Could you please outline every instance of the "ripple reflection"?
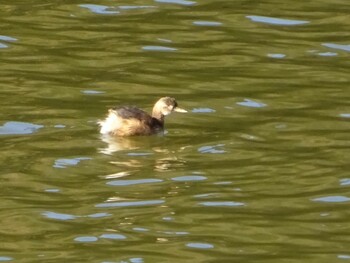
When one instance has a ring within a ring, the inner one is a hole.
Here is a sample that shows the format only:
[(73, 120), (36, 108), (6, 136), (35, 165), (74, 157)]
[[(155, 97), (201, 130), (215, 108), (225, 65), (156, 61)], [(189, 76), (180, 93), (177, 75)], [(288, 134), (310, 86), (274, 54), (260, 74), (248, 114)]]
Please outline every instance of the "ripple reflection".
[(98, 14), (118, 14), (121, 12), (114, 10), (107, 10), (111, 8), (112, 7), (102, 5), (90, 4), (82, 4), (78, 6), (89, 9), (92, 12)]
[(207, 243), (187, 243), (186, 246), (190, 248), (203, 249), (210, 249), (214, 248), (214, 245)]
[(183, 0), (155, 0), (156, 2), (163, 3), (176, 4), (188, 6), (191, 6), (196, 4), (197, 3), (193, 1)]
[(210, 201), (206, 202), (200, 202), (199, 204), (204, 206), (215, 207), (232, 207), (245, 206), (246, 204), (241, 202), (227, 201)]
[(39, 125), (30, 123), (13, 121), (9, 121), (11, 122), (7, 122), (2, 126), (0, 126), (0, 135), (20, 135), (31, 134), (44, 127), (43, 125)]
[(120, 207), (133, 207), (146, 206), (163, 204), (166, 201), (162, 200), (145, 200), (143, 201), (128, 201), (116, 202), (104, 203), (96, 204), (95, 207), (103, 208)]
[(265, 24), (281, 25), (288, 26), (297, 25), (301, 25), (309, 23), (309, 21), (296, 20), (286, 19), (276, 18), (272, 17), (260, 16), (251, 15), (253, 16), (245, 16), (254, 22), (267, 23)]
[(349, 202), (350, 200), (350, 198), (349, 197), (341, 196), (328, 196), (324, 197), (316, 198), (312, 199), (312, 201), (320, 202), (335, 203)]

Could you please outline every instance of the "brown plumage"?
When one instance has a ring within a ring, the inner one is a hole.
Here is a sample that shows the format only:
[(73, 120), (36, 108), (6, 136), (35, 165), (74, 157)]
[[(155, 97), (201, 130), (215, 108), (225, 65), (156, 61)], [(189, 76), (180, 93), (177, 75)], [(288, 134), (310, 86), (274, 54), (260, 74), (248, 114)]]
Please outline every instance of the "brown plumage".
[(138, 108), (134, 107), (127, 106), (121, 107), (117, 107), (110, 109), (108, 114), (105, 120), (99, 122), (100, 127), (101, 125), (100, 133), (105, 134), (116, 136), (150, 135), (158, 133), (164, 131), (164, 117), (174, 111), (179, 112), (187, 112), (186, 110), (179, 108), (177, 103), (175, 99), (170, 97), (163, 97), (156, 102), (153, 108), (152, 115), (150, 115), (144, 111)]

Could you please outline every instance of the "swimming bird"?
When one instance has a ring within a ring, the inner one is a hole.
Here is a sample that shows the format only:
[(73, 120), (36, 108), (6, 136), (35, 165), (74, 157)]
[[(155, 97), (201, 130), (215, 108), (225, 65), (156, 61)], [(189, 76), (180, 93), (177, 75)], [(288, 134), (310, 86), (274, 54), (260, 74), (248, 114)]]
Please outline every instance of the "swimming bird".
[(131, 106), (115, 107), (108, 110), (107, 117), (103, 120), (98, 122), (100, 126), (100, 133), (116, 136), (150, 135), (160, 133), (164, 131), (164, 120), (166, 116), (175, 111), (185, 113), (187, 111), (179, 107), (175, 99), (170, 97), (161, 97), (155, 104), (152, 111), (152, 115), (150, 115), (144, 111), (136, 107)]

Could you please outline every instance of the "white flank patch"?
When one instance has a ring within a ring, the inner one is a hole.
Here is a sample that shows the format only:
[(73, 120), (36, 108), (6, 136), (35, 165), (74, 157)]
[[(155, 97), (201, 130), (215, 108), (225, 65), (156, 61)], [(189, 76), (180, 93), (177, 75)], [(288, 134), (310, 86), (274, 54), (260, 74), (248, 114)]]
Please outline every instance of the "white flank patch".
[(103, 134), (108, 134), (120, 128), (121, 124), (120, 119), (117, 115), (113, 113), (109, 113), (105, 120), (101, 121), (100, 121), (97, 123), (101, 126), (100, 133)]

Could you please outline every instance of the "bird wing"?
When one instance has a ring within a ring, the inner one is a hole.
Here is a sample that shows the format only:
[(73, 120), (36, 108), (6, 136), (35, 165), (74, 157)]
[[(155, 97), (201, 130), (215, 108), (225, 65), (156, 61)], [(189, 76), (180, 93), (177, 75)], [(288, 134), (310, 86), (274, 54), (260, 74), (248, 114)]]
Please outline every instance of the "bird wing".
[(147, 122), (152, 120), (152, 118), (149, 114), (142, 110), (136, 107), (129, 106), (126, 106), (122, 107), (117, 107), (112, 109), (118, 116), (124, 119), (136, 119), (140, 121)]

